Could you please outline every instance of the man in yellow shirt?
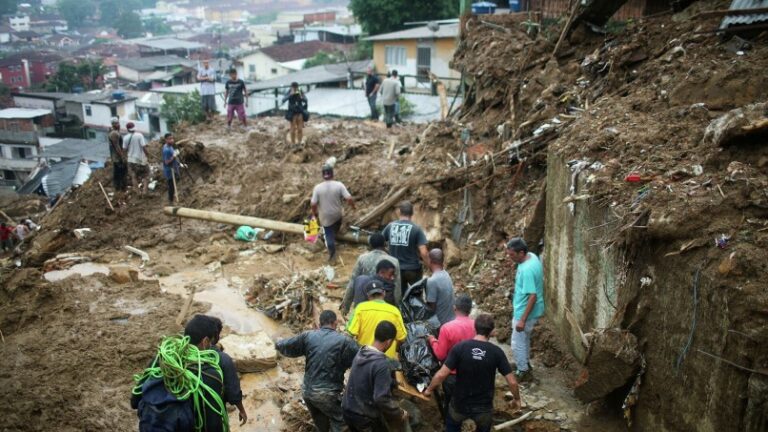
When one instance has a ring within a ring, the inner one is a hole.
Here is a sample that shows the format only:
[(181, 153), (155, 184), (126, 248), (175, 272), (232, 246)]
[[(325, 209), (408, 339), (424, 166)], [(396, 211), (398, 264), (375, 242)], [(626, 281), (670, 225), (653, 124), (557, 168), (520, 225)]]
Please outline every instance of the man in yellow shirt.
[(360, 345), (365, 346), (371, 345), (374, 341), (376, 328), (381, 321), (390, 321), (396, 329), (395, 342), (384, 352), (390, 359), (397, 359), (397, 346), (406, 339), (406, 330), (400, 310), (396, 307), (387, 303), (384, 299), (385, 291), (380, 281), (372, 280), (366, 286), (367, 301), (361, 303), (356, 306), (347, 325), (347, 330), (357, 341)]

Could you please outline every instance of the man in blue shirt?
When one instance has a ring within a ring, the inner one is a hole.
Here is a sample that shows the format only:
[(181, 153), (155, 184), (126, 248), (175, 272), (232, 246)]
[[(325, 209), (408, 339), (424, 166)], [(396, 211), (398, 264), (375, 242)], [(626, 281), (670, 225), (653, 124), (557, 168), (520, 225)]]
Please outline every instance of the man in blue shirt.
[(516, 237), (508, 241), (506, 246), (508, 255), (517, 265), (513, 298), (512, 347), (517, 367), (516, 373), (518, 381), (530, 379), (531, 370), (529, 361), (530, 343), (532, 331), (539, 318), (543, 315), (545, 310), (543, 284), (543, 269), (539, 258), (534, 254), (528, 251), (527, 245), (523, 239)]
[(169, 203), (173, 205), (176, 194), (176, 183), (179, 179), (179, 162), (177, 158), (178, 152), (174, 147), (174, 138), (172, 133), (166, 133), (163, 138), (164, 142), (162, 149), (163, 172), (168, 184), (168, 193)]

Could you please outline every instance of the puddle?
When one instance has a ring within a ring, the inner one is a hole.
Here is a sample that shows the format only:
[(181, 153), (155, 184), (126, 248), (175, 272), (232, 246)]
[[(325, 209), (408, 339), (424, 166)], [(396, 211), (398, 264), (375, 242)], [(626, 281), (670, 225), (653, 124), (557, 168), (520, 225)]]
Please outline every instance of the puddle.
[(247, 306), (244, 297), (244, 289), (233, 286), (223, 277), (207, 271), (192, 271), (178, 273), (159, 279), (160, 285), (164, 291), (177, 294), (185, 297), (189, 294), (187, 287), (197, 286), (194, 301), (210, 303), (212, 308), (206, 313), (221, 319), (225, 325), (237, 334), (246, 334), (264, 331), (271, 337), (282, 337), (291, 336), (291, 331), (272, 320), (260, 312)]
[(108, 266), (94, 263), (80, 263), (82, 264), (77, 264), (68, 269), (62, 270), (56, 270), (45, 273), (44, 277), (47, 281), (54, 282), (60, 281), (68, 277), (78, 275), (83, 277), (90, 276), (94, 274), (103, 274), (107, 275), (111, 272)]

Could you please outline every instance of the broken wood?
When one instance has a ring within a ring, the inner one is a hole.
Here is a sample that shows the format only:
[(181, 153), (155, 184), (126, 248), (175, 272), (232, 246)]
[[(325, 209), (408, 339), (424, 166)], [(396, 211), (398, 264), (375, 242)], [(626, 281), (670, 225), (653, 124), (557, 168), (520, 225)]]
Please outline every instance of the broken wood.
[[(304, 226), (300, 224), (290, 223), (260, 218), (210, 211), (193, 209), (181, 207), (165, 207), (163, 211), (166, 215), (183, 218), (188, 218), (216, 222), (238, 226), (244, 225), (256, 228), (256, 227), (290, 234), (304, 235)], [(367, 243), (367, 236), (363, 235), (357, 236), (351, 233), (344, 233), (337, 236), (338, 240), (354, 243)]]
[(393, 154), (394, 149), (396, 142), (395, 136), (394, 138), (393, 136), (389, 138), (390, 142), (390, 146), (388, 152), (387, 159), (391, 159)]
[(568, 19), (563, 29), (552, 53), (550, 58), (556, 58), (558, 52), (562, 44), (570, 30), (576, 16), (577, 11), (579, 10), (580, 2), (576, 1), (574, 4)]
[(7, 215), (4, 211), (0, 210), (0, 215), (4, 217), (6, 220), (6, 221), (12, 225), (16, 225), (16, 222)]
[(431, 401), (431, 398), (426, 396), (417, 389), (407, 382), (404, 375), (402, 371), (396, 371), (397, 390), (405, 395), (415, 397), (421, 400), (426, 401)]
[(500, 424), (495, 426), (494, 425), (494, 430), (497, 431), (502, 430), (511, 426), (513, 426), (522, 422), (529, 418), (533, 413), (535, 411), (528, 411), (530, 412), (524, 414), (516, 419), (511, 420)]
[[(360, 227), (365, 227), (379, 218), (388, 211), (406, 194), (410, 187), (410, 185), (405, 185), (395, 192), (387, 199), (377, 206), (367, 214), (357, 221), (354, 225)], [(302, 231), (303, 233), (303, 226)]]
[(102, 182), (98, 182), (98, 184), (108, 204), (110, 209), (114, 212), (114, 208), (111, 202), (111, 201), (101, 183)]
[(187, 300), (182, 309), (177, 317), (176, 322), (177, 326), (181, 326), (185, 319), (193, 302), (194, 296), (196, 292), (197, 286), (193, 285), (192, 289), (188, 296)]

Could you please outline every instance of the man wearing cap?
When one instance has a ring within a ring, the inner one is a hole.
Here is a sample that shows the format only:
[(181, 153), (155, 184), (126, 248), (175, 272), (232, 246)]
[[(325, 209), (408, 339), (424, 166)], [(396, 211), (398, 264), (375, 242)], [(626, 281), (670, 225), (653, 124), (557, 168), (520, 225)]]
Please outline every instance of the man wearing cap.
[(215, 96), (216, 92), (215, 81), (216, 83), (216, 70), (209, 66), (209, 60), (204, 60), (201, 68), (198, 69), (197, 79), (200, 83), (200, 93), (202, 97), (202, 108), (205, 113), (207, 121), (210, 122), (213, 118), (216, 108)]
[(380, 261), (385, 260), (391, 262), (394, 266), (394, 294), (396, 305), (400, 303), (402, 293), (399, 264), (398, 260), (390, 255), (386, 251), (386, 242), (383, 236), (379, 231), (370, 235), (368, 241), (371, 250), (359, 256), (356, 262), (349, 280), (343, 301), (340, 308), (341, 312), (346, 315), (349, 311), (352, 304), (352, 300), (356, 293), (355, 286), (355, 282), (359, 276), (368, 276), (372, 277), (377, 273), (376, 268)]
[(397, 359), (397, 346), (404, 341), (407, 335), (401, 312), (398, 308), (384, 301), (385, 291), (383, 285), (378, 280), (371, 280), (366, 287), (368, 300), (357, 305), (347, 325), (347, 330), (357, 341), (360, 345), (367, 346), (374, 342), (376, 328), (381, 321), (390, 321), (396, 329), (395, 342), (384, 352), (390, 359)]
[(529, 361), (530, 343), (532, 331), (539, 318), (543, 315), (545, 310), (543, 284), (543, 269), (539, 258), (533, 253), (529, 251), (526, 243), (522, 238), (517, 237), (510, 239), (506, 246), (508, 256), (517, 265), (513, 298), (513, 315), (511, 344), (517, 367), (516, 374), (518, 381), (524, 381), (531, 378), (531, 370)]
[(142, 194), (146, 193), (148, 186), (148, 174), (149, 174), (147, 145), (144, 136), (140, 133), (136, 133), (134, 122), (129, 122), (126, 126), (128, 134), (123, 137), (123, 149), (127, 157), (128, 165), (132, 186), (135, 191), (138, 187), (140, 182), (142, 186), (140, 193)]
[(326, 244), (329, 254), (329, 262), (335, 261), (336, 257), (336, 235), (341, 227), (343, 212), (343, 202), (346, 201), (354, 210), (355, 206), (354, 200), (344, 184), (334, 180), (334, 174), (332, 165), (325, 164), (322, 168), (322, 174), (324, 181), (314, 187), (310, 203), (313, 215), (319, 219), (320, 224), (323, 228)]
[(399, 220), (389, 223), (382, 232), (389, 245), (389, 254), (396, 258), (400, 263), (402, 286), (406, 291), (408, 286), (421, 280), (423, 275), (422, 262), (427, 265), (429, 263), (426, 237), (421, 227), (411, 221), (414, 212), (412, 204), (408, 201), (402, 201), (398, 207)]
[(110, 153), (110, 159), (113, 166), (113, 186), (116, 191), (125, 191), (127, 187), (127, 183), (126, 179), (127, 173), (127, 164), (125, 155), (123, 149), (122, 137), (120, 133), (120, 125), (119, 120), (116, 116), (111, 119), (111, 127), (108, 136), (108, 141)]

